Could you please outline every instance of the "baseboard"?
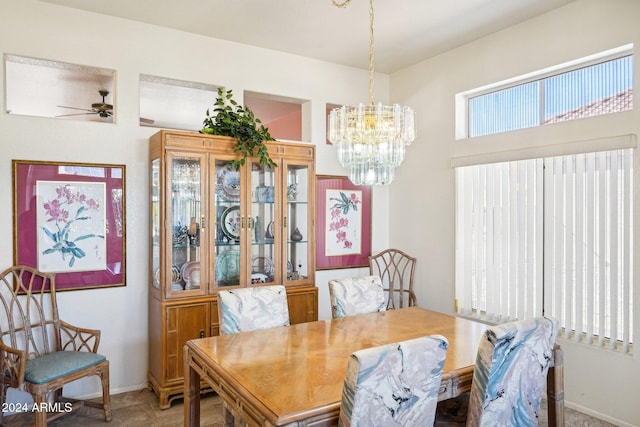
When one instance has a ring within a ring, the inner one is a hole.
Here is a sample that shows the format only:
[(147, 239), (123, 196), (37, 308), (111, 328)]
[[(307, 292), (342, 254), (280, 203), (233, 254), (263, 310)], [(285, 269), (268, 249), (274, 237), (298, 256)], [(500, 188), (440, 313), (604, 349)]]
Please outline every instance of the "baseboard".
[[(111, 388), (109, 394), (112, 396), (118, 394), (134, 391), (142, 390), (148, 388), (146, 380), (144, 383), (130, 386), (117, 388), (115, 389)], [(88, 400), (93, 399), (102, 398), (102, 392), (101, 391), (85, 395), (74, 396), (70, 397), (74, 399), (84, 400)]]
[(565, 407), (569, 408), (582, 413), (598, 419), (621, 427), (638, 427), (633, 424), (631, 424), (591, 409), (565, 400)]

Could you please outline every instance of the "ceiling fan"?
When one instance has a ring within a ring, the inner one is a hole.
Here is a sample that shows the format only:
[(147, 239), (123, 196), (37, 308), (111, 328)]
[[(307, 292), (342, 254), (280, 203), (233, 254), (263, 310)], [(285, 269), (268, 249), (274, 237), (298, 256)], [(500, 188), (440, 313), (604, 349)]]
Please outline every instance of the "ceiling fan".
[(60, 115), (55, 117), (64, 117), (82, 115), (87, 115), (96, 114), (103, 118), (107, 118), (113, 116), (113, 105), (105, 103), (105, 99), (109, 92), (109, 91), (103, 89), (98, 91), (102, 98), (102, 102), (96, 103), (91, 104), (91, 109), (72, 107), (59, 105), (56, 107), (78, 110), (85, 111), (85, 113), (80, 113)]
[[(70, 109), (77, 110), (86, 111), (83, 113), (79, 113), (60, 115), (54, 117), (65, 117), (83, 115), (91, 115), (96, 114), (102, 118), (108, 118), (113, 116), (113, 105), (106, 103), (105, 99), (110, 92), (104, 89), (98, 91), (102, 98), (102, 102), (95, 103), (91, 104), (91, 109), (81, 108), (66, 106), (58, 105), (57, 107)], [(154, 120), (140, 117), (140, 125), (149, 125), (154, 123)]]

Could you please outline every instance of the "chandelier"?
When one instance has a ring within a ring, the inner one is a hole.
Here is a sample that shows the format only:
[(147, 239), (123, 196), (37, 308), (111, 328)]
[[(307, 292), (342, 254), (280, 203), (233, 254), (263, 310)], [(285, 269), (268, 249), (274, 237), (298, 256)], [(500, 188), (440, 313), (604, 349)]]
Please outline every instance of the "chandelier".
[[(389, 185), (395, 177), (395, 169), (404, 161), (406, 148), (415, 138), (415, 113), (411, 108), (398, 105), (386, 106), (381, 104), (373, 105), (373, 47), (374, 33), (373, 29), (374, 17), (373, 0), (370, 0), (369, 87), (369, 105), (360, 104), (356, 107), (344, 106), (332, 110), (329, 115), (329, 140), (336, 146), (340, 163), (349, 169), (349, 178), (352, 183), (358, 185)], [(335, 6), (346, 7), (352, 0), (331, 0)]]

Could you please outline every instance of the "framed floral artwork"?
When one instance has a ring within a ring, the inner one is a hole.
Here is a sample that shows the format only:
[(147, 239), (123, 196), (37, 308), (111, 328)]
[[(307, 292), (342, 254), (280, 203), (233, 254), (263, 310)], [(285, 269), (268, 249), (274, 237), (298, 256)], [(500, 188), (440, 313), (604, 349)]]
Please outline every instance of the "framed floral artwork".
[(371, 186), (353, 185), (346, 176), (316, 176), (317, 214), (316, 268), (320, 270), (359, 267), (368, 267), (368, 259), (371, 254)]
[(37, 161), (13, 160), (12, 165), (13, 176), (14, 242), (14, 264), (28, 265), (41, 271), (56, 274), (56, 289), (61, 290), (73, 290), (126, 285), (125, 274), (125, 165), (45, 162)]

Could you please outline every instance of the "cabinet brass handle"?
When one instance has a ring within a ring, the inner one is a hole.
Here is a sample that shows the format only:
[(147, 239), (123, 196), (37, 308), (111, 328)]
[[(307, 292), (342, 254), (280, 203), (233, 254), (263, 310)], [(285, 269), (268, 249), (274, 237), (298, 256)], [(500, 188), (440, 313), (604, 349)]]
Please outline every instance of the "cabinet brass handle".
[(201, 228), (204, 229), (206, 228), (206, 219), (204, 215), (202, 215), (201, 218)]
[(204, 335), (204, 330), (200, 330), (199, 336), (200, 338), (204, 338), (205, 334)]
[(245, 228), (245, 217), (243, 217), (245, 216), (241, 217), (241, 228)]
[(287, 218), (286, 215), (283, 219), (283, 225), (285, 229), (287, 226)]

